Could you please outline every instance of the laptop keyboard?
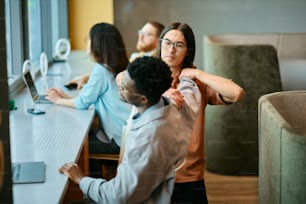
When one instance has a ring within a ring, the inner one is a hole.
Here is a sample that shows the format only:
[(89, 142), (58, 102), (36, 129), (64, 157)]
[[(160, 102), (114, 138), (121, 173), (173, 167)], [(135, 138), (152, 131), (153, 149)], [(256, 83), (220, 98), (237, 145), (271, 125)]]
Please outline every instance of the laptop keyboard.
[(41, 101), (46, 101), (47, 99), (46, 100), (45, 95), (39, 95), (38, 100)]
[(40, 103), (53, 103), (44, 97), (46, 96), (44, 95), (39, 95), (37, 99), (37, 102)]

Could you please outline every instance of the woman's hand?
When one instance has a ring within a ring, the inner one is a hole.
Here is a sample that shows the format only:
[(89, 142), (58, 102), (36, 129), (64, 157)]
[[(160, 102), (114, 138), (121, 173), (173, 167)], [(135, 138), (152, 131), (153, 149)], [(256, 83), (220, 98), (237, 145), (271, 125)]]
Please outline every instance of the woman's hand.
[(179, 78), (185, 77), (193, 80), (197, 78), (198, 73), (198, 69), (192, 68), (183, 68), (181, 72)]
[(180, 91), (176, 89), (172, 88), (169, 89), (165, 92), (164, 92), (163, 96), (168, 97), (178, 108), (182, 108), (181, 107), (184, 101), (184, 99)]
[(82, 85), (86, 84), (89, 78), (89, 75), (88, 74), (84, 74), (86, 75), (79, 76), (67, 82), (67, 85), (71, 84), (75, 84), (77, 85), (77, 89), (79, 90), (84, 86)]
[(220, 76), (214, 75), (198, 69), (186, 68), (188, 69), (183, 69), (180, 75), (180, 79), (182, 77), (186, 77), (192, 79), (192, 80), (196, 79), (205, 84), (212, 90), (218, 93), (222, 102), (226, 104), (230, 104), (238, 101), (242, 99), (244, 95), (244, 90), (239, 85), (235, 83), (230, 79), (225, 78)]
[(121, 72), (117, 74), (116, 78), (116, 82), (118, 86), (119, 87), (122, 81), (122, 79), (124, 75), (124, 72), (126, 71), (121, 71)]
[(50, 88), (52, 89), (47, 89), (45, 94), (47, 99), (53, 102), (53, 103), (57, 103), (58, 100), (62, 98), (71, 98), (70, 96), (61, 90), (57, 88)]

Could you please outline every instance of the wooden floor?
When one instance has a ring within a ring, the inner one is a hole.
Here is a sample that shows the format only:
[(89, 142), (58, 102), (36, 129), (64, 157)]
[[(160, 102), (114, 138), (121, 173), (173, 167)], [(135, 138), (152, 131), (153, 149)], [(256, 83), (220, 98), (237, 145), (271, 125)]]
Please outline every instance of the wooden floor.
[[(258, 176), (227, 176), (219, 174), (212, 173), (205, 170), (205, 182), (208, 199), (209, 204), (258, 204)], [(105, 169), (102, 171), (106, 170), (104, 173), (102, 172), (104, 178), (108, 178), (109, 179), (115, 176), (116, 165), (108, 165), (108, 169), (103, 168)]]
[(258, 176), (228, 176), (217, 174), (211, 172), (205, 171), (205, 182), (206, 188), (209, 204), (258, 204)]

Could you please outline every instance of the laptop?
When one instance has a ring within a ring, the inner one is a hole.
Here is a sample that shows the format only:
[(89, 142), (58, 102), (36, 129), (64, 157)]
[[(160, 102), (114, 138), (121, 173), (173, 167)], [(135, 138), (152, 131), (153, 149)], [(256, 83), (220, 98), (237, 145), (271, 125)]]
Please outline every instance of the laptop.
[(53, 103), (44, 97), (46, 96), (44, 95), (40, 95), (38, 92), (32, 77), (29, 69), (26, 69), (23, 74), (23, 78), (34, 103)]
[(40, 161), (36, 162), (24, 162), (12, 163), (12, 180), (14, 184), (29, 183), (41, 183), (45, 181), (45, 164), (43, 161)]

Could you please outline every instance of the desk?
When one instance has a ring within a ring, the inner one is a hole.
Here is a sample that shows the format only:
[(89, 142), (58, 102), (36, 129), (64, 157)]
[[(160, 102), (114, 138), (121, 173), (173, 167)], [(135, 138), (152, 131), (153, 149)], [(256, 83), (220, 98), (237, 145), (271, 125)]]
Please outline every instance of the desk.
[[(13, 162), (34, 161), (44, 161), (46, 164), (46, 180), (44, 183), (30, 184), (13, 184), (13, 199), (14, 203), (19, 204), (29, 203), (34, 204), (48, 203), (53, 204), (63, 202), (69, 183), (69, 179), (64, 175), (57, 171), (65, 162), (81, 162), (84, 170), (88, 172), (88, 162), (87, 135), (94, 117), (94, 107), (87, 110), (78, 110), (71, 108), (49, 104), (39, 104), (34, 106), (46, 111), (45, 115), (31, 115), (25, 111), (31, 102), (29, 94), (24, 90), (14, 98), (18, 109), (10, 113), (11, 158)], [(70, 60), (64, 63), (55, 63), (48, 72), (54, 74), (45, 80), (41, 79), (36, 80), (37, 89), (42, 87), (44, 81), (48, 87), (55, 86), (62, 87), (67, 80), (75, 75), (83, 73), (90, 72), (92, 65), (89, 60), (79, 56), (85, 56), (84, 52), (76, 52), (71, 54)], [(82, 156), (83, 162), (79, 161)]]

